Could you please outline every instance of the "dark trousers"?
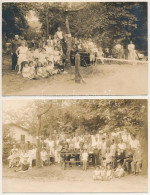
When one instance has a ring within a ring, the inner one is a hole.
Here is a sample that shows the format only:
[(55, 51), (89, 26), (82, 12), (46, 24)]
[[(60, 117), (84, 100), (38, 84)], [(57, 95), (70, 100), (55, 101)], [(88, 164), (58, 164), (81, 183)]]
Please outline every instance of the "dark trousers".
[(98, 165), (99, 163), (99, 151), (97, 150), (95, 150), (93, 154), (94, 161), (93, 159), (94, 162), (94, 165)]
[(15, 70), (15, 68), (17, 64), (17, 54), (15, 53), (13, 53), (12, 58), (12, 70)]

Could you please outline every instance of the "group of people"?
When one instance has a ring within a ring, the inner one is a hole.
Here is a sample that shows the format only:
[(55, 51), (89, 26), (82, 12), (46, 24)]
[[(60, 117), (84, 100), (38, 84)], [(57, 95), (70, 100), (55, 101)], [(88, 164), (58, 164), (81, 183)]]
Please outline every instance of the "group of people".
[[(50, 34), (48, 40), (44, 37), (38, 39), (36, 38), (32, 40), (27, 42), (23, 38), (20, 40), (18, 35), (15, 35), (15, 39), (12, 43), (12, 70), (15, 70), (18, 66), (18, 74), (21, 73), (24, 78), (35, 79), (48, 77), (54, 74), (61, 73), (59, 72), (64, 71), (65, 61), (66, 63), (67, 41), (66, 35), (59, 26), (56, 32), (53, 37)], [(72, 37), (71, 40), (71, 54), (75, 54), (80, 51), (85, 52), (89, 54), (88, 56), (90, 65), (95, 65), (95, 63), (99, 61), (104, 65), (104, 58), (109, 58), (126, 59), (125, 50), (120, 41), (116, 42), (112, 48), (103, 48), (98, 45), (92, 38), (84, 39), (80, 39)], [(127, 48), (127, 59), (134, 61), (137, 57), (140, 59), (142, 54), (138, 55), (135, 49), (135, 45), (131, 41)]]
[[(124, 137), (120, 135), (114, 137), (109, 135), (103, 136), (102, 137), (95, 135), (86, 134), (79, 136), (56, 136), (45, 138), (41, 138), (40, 144), (41, 148), (40, 157), (42, 166), (50, 165), (58, 163), (63, 163), (68, 162), (69, 166), (72, 167), (74, 162), (75, 166), (83, 166), (83, 170), (87, 170), (87, 168), (91, 165), (95, 167), (93, 178), (95, 180), (109, 180), (114, 177), (121, 177), (127, 174), (131, 173), (137, 175), (139, 174), (142, 168), (142, 159), (141, 146), (139, 141), (135, 135)], [(17, 148), (15, 144), (10, 152), (10, 156), (8, 158), (10, 168), (15, 166), (19, 167), (18, 171), (26, 170), (32, 167), (36, 163), (37, 147), (34, 145), (29, 147), (25, 147), (26, 144), (22, 144)], [(64, 165), (67, 166), (67, 164)]]
[(55, 74), (59, 73), (64, 70), (66, 55), (66, 49), (65, 44), (66, 44), (64, 39), (63, 32), (59, 26), (58, 29), (54, 36), (53, 40), (50, 35), (48, 40), (42, 39), (38, 42), (38, 45), (33, 39), (29, 44), (24, 40), (19, 41), (18, 39), (18, 35), (15, 36), (15, 40), (12, 44), (12, 70), (15, 70), (17, 66), (18, 68), (18, 74), (21, 73), (24, 78), (33, 79), (46, 78)]

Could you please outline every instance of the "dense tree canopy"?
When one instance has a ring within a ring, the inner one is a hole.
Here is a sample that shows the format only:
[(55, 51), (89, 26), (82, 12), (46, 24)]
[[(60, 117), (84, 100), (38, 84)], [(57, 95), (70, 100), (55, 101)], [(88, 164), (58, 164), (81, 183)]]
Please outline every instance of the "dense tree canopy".
[(140, 134), (145, 131), (146, 126), (147, 114), (146, 110), (147, 108), (147, 102), (143, 100), (66, 100), (40, 101), (35, 100), (30, 106), (24, 109), (20, 112), (15, 112), (5, 113), (4, 120), (6, 120), (9, 116), (9, 120), (14, 122), (31, 130), (31, 132), (34, 136), (36, 134), (36, 130), (38, 126), (38, 120), (37, 116), (41, 109), (44, 110), (50, 106), (51, 106), (50, 110), (42, 117), (42, 121), (41, 134), (49, 135), (51, 133), (55, 130), (59, 133), (63, 132), (68, 133), (73, 133), (79, 130), (79, 133), (83, 133), (86, 131), (93, 134), (97, 133), (100, 131), (113, 132), (127, 129), (126, 130), (133, 134)]
[(47, 27), (50, 34), (54, 34), (58, 26), (61, 26), (65, 33), (66, 31), (66, 24), (65, 26), (66, 15), (69, 19), (70, 29), (72, 36), (82, 38), (86, 38), (91, 37), (93, 38), (102, 45), (111, 47), (115, 40), (121, 40), (125, 45), (131, 38), (136, 43), (138, 48), (147, 50), (147, 3), (145, 2), (136, 3), (126, 2), (112, 2), (82, 3), (44, 3), (3, 3), (3, 33), (6, 32), (6, 34), (10, 36), (10, 33), (17, 33), (19, 34), (26, 30), (27, 23), (25, 16), (28, 11), (34, 10), (39, 18), (39, 19), (42, 24), (42, 31), (45, 36), (47, 32)]

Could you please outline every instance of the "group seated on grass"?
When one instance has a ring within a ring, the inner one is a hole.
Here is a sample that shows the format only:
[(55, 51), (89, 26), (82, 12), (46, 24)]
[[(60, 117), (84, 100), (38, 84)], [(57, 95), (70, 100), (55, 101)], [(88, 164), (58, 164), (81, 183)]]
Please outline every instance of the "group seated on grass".
[(17, 62), (18, 70), (18, 74), (21, 73), (24, 78), (33, 79), (46, 78), (55, 74), (57, 74), (64, 71), (65, 61), (65, 54), (63, 51), (62, 45), (63, 39), (63, 32), (60, 30), (56, 32), (55, 36), (55, 40), (50, 40), (52, 39), (47, 40), (47, 44), (44, 44), (38, 47), (29, 47), (29, 49), (26, 45), (26, 43), (23, 39), (21, 42), (21, 46), (18, 47), (16, 51), (17, 57), (18, 57)]
[[(140, 143), (138, 139), (135, 135), (122, 136), (122, 134), (118, 134), (111, 136), (107, 135), (103, 135), (101, 138), (96, 135), (92, 135), (87, 134), (79, 136), (78, 135), (72, 136), (56, 136), (45, 138), (41, 138), (41, 148), (40, 157), (42, 166), (55, 165), (60, 163), (61, 165), (67, 162), (69, 167), (75, 166), (79, 167), (82, 165), (83, 170), (87, 170), (90, 166), (95, 167), (93, 175), (93, 180), (109, 180), (115, 177), (121, 177), (131, 173), (137, 175), (141, 172), (142, 168), (142, 158), (141, 147)], [(16, 167), (15, 171), (25, 171), (33, 167), (36, 163), (36, 155), (37, 149), (36, 145), (27, 145), (27, 143), (22, 143), (17, 146), (15, 144), (10, 152), (10, 156), (8, 158), (9, 164), (9, 168)], [(64, 165), (67, 167), (67, 164)]]

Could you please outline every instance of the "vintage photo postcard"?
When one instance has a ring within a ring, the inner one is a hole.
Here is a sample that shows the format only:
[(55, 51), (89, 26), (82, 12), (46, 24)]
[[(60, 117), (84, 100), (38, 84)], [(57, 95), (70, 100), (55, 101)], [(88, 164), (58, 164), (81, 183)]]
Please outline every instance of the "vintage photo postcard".
[(2, 154), (3, 165), (2, 170), (2, 182), (3, 192), (57, 192), (148, 192), (148, 141), (147, 100), (142, 99), (93, 99), (59, 100), (27, 100), (3, 100), (3, 114), (2, 127), (3, 131)]
[(146, 95), (148, 91), (148, 58), (147, 47), (148, 43), (147, 36), (147, 2), (7, 2), (3, 2), (2, 6), (2, 94), (5, 96), (12, 96), (29, 95), (33, 96), (50, 95)]

